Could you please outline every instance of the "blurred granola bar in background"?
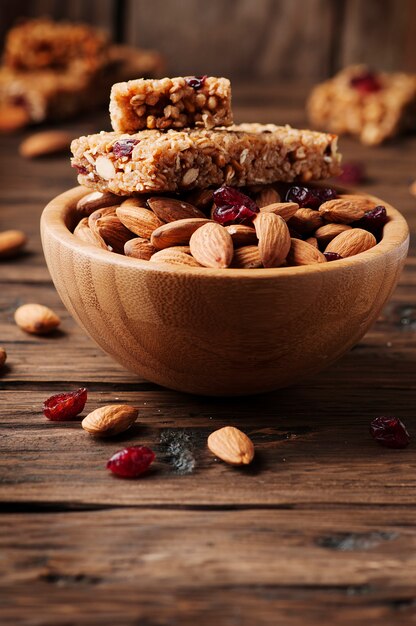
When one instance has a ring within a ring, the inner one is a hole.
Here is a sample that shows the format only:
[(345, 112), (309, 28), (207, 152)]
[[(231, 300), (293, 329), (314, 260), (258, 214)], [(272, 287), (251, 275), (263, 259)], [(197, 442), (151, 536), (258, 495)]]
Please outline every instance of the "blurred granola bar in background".
[(363, 65), (346, 67), (332, 78), (316, 86), (312, 91), (308, 100), (307, 109), (311, 123), (316, 127), (339, 134), (357, 135), (362, 143), (368, 145), (377, 145), (407, 130), (416, 129), (416, 76), (412, 74), (375, 72)]
[(111, 44), (108, 37), (99, 30), (83, 24), (57, 23), (47, 19), (38, 19), (28, 21), (11, 29), (6, 38), (3, 64), (0, 68), (0, 131), (12, 131), (28, 124), (52, 120), (64, 119), (107, 102), (111, 87), (115, 81), (124, 81), (137, 76), (156, 77), (163, 75), (165, 68), (164, 60), (158, 52)]

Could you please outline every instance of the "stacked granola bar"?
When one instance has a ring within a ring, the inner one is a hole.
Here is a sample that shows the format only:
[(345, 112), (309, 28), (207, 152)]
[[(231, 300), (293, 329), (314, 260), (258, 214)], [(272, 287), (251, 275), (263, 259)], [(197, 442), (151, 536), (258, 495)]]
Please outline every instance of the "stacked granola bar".
[(266, 124), (248, 124), (232, 125), (231, 98), (230, 84), (225, 78), (205, 77), (181, 77), (158, 80), (140, 80), (114, 85), (111, 92), (110, 111), (114, 132), (103, 132), (74, 140), (71, 147), (73, 154), (72, 165), (79, 171), (79, 183), (100, 191), (108, 191), (120, 195), (200, 189), (226, 184), (238, 187), (279, 181), (318, 180), (338, 174), (340, 157), (337, 151), (337, 137), (333, 135)]
[(134, 76), (160, 76), (164, 67), (163, 59), (156, 52), (111, 45), (107, 36), (100, 31), (84, 24), (57, 23), (45, 18), (28, 21), (11, 29), (6, 39), (3, 64), (0, 68), (0, 130), (11, 131), (27, 124), (41, 122), (48, 119), (62, 119), (81, 111), (105, 102), (112, 84), (117, 80), (125, 80)]

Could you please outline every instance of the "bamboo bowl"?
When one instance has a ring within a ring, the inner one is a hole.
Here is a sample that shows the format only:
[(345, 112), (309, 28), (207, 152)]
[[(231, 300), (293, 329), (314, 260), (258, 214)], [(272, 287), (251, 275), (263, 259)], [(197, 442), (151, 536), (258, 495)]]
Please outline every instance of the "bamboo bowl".
[(55, 286), (66, 308), (101, 348), (126, 368), (151, 381), (176, 390), (207, 395), (242, 395), (269, 391), (297, 383), (305, 377), (320, 371), (336, 360), (360, 340), (377, 317), (396, 285), (407, 254), (409, 234), (406, 221), (396, 209), (370, 195), (375, 202), (386, 206), (390, 219), (384, 229), (383, 240), (372, 249), (353, 257), (326, 264), (270, 269), (244, 270), (216, 270), (158, 265), (105, 251), (77, 239), (68, 228), (73, 227), (75, 203), (90, 190), (78, 186), (58, 196), (47, 205), (42, 215), (41, 230), (44, 253)]

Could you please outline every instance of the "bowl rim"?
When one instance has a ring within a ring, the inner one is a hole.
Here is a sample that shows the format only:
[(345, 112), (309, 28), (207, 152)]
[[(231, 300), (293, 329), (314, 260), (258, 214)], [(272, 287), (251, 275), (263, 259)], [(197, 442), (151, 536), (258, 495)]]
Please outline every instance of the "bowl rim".
[(154, 273), (163, 274), (200, 276), (202, 281), (206, 278), (217, 278), (232, 280), (236, 278), (266, 279), (310, 274), (317, 274), (317, 272), (334, 272), (358, 265), (365, 265), (395, 250), (409, 240), (409, 228), (406, 220), (402, 214), (390, 204), (371, 194), (343, 188), (330, 184), (339, 193), (359, 195), (370, 199), (378, 205), (385, 206), (390, 220), (385, 224), (382, 239), (376, 246), (362, 253), (333, 262), (298, 266), (248, 269), (234, 268), (219, 269), (213, 268), (182, 267), (171, 264), (151, 262), (126, 256), (102, 249), (78, 238), (72, 233), (67, 224), (78, 200), (95, 190), (82, 186), (76, 186), (54, 197), (45, 207), (42, 213), (41, 220), (42, 240), (51, 235), (63, 245), (84, 255), (106, 264)]

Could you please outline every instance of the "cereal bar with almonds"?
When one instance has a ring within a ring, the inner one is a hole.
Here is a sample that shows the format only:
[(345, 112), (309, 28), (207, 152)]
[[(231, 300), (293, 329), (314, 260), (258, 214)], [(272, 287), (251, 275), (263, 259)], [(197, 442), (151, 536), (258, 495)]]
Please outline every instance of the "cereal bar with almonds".
[(278, 181), (290, 182), (296, 180), (306, 181), (323, 179), (339, 174), (340, 155), (337, 150), (337, 139), (335, 135), (268, 124), (242, 124), (220, 129), (192, 129), (185, 131), (174, 131), (145, 130), (132, 135), (113, 132), (104, 132), (75, 139), (70, 147), (73, 153), (72, 166), (78, 170), (78, 183), (102, 191), (110, 191), (120, 196), (149, 191), (163, 192), (204, 188), (225, 183), (234, 186), (262, 184)]
[(350, 134), (358, 136), (362, 143), (368, 145), (377, 145), (405, 130), (416, 129), (416, 76), (411, 74), (374, 72), (364, 65), (347, 67), (331, 79), (315, 87), (310, 95), (307, 106), (310, 120), (316, 127), (326, 129), (339, 134)]
[(118, 132), (131, 133), (146, 129), (178, 129), (197, 126), (203, 126), (209, 129), (214, 127), (231, 125), (233, 121), (231, 106), (231, 88), (229, 79), (203, 76), (199, 77), (185, 77), (165, 78), (158, 80), (147, 80), (143, 78), (126, 82), (114, 84), (111, 90), (110, 103), (110, 116), (113, 129)]

